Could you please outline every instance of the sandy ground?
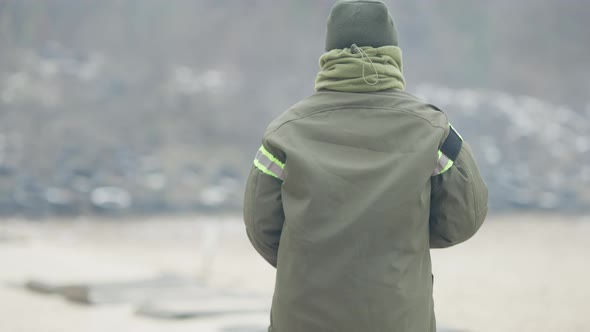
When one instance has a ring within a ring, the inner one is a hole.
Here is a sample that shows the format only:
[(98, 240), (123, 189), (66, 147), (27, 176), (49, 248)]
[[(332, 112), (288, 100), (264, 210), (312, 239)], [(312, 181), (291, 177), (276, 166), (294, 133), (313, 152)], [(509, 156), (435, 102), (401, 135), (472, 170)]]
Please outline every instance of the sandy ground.
[[(26, 279), (37, 278), (58, 283), (108, 281), (150, 277), (162, 272), (172, 273), (205, 281), (213, 287), (253, 291), (271, 297), (274, 281), (274, 270), (258, 257), (248, 243), (240, 218), (165, 218), (128, 221), (78, 219), (80, 220), (33, 222), (6, 220), (0, 222), (0, 332), (141, 331), (155, 331), (246, 332), (263, 331), (268, 321), (268, 313), (248, 314), (177, 321), (158, 320), (134, 315), (136, 305), (127, 304), (88, 306), (73, 304), (59, 297), (35, 294), (20, 287)], [(479, 233), (467, 243), (452, 248), (432, 251), (435, 280), (435, 308), (439, 324), (449, 331), (517, 331), (521, 332), (590, 331), (590, 217), (525, 216), (491, 217)]]

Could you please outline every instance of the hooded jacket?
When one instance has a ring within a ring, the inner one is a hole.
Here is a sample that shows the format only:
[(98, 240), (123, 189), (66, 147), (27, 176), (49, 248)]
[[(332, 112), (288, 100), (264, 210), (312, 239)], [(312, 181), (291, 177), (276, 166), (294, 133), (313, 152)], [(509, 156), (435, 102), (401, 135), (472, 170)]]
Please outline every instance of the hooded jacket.
[[(479, 229), (487, 214), (487, 190), (469, 146), (450, 125), (447, 116), (437, 108), (399, 89), (384, 88), (379, 81), (387, 82), (387, 77), (366, 76), (360, 81), (360, 66), (356, 75), (334, 75), (345, 61), (330, 64), (325, 60), (321, 71), (330, 73), (331, 84), (318, 75), (318, 92), (295, 105), (272, 122), (266, 130), (247, 183), (244, 205), (244, 218), (249, 239), (261, 256), (277, 269), (269, 332), (427, 332), (436, 330), (432, 297), (433, 283), (430, 249), (449, 247), (468, 239)], [(363, 47), (364, 52), (355, 49), (339, 50), (341, 57), (376, 64), (385, 52)], [(342, 82), (352, 78), (356, 80), (342, 92)], [(368, 66), (362, 72), (381, 72), (380, 68)], [(354, 85), (364, 92), (354, 92)], [(374, 91), (366, 89), (374, 85)]]

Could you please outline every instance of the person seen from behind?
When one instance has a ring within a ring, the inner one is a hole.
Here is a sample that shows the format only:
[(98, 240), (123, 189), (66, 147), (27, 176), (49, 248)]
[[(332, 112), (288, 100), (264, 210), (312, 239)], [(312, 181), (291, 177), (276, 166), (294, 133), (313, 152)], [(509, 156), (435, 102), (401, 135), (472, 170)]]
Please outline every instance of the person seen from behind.
[(267, 127), (247, 182), (244, 203), (244, 218), (248, 237), (258, 253), (276, 269), (276, 282), (272, 304), (269, 332), (436, 332), (430, 249), (451, 247), (472, 237), (481, 226), (487, 214), (487, 188), (474, 159), (470, 146), (451, 125), (446, 114), (436, 107), (405, 92), (401, 51), (392, 17), (383, 2), (371, 0), (337, 1), (327, 21), (326, 52), (320, 58), (320, 70), (315, 83), (316, 93), (298, 103), (277, 118)]

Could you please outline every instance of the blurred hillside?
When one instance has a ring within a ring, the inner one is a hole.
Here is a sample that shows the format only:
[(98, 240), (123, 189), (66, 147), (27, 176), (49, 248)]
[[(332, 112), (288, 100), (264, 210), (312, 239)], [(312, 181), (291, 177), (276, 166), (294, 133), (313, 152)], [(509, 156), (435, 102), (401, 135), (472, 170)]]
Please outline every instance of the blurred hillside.
[[(267, 122), (300, 99), (311, 94), (323, 45), (325, 19), (334, 1), (124, 0), (79, 1), (69, 0), (0, 0), (0, 214), (26, 213), (33, 216), (103, 212), (142, 213), (240, 210), (243, 182)], [(497, 1), (493, 2), (404, 0), (389, 2), (399, 29), (409, 90), (442, 107), (474, 147), (491, 190), (493, 210), (527, 209), (578, 212), (590, 207), (590, 56), (587, 40), (590, 5), (587, 1)]]

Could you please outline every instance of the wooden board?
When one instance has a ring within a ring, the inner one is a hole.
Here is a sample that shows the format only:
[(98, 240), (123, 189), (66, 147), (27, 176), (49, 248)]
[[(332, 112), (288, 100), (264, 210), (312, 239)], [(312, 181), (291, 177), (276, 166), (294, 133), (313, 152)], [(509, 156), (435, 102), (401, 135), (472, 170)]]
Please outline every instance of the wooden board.
[(225, 315), (252, 313), (261, 313), (270, 312), (271, 298), (257, 296), (209, 295), (197, 299), (181, 300), (162, 300), (147, 302), (138, 308), (137, 314), (154, 318), (167, 319), (182, 319), (206, 317)]
[(267, 332), (269, 327), (265, 327), (256, 325), (240, 325), (238, 326), (233, 326), (222, 328), (222, 332)]
[(145, 301), (156, 296), (167, 298), (179, 298), (211, 293), (211, 290), (192, 280), (175, 276), (160, 276), (155, 278), (136, 280), (131, 280), (118, 282), (90, 283), (60, 284), (42, 280), (30, 280), (25, 283), (25, 287), (34, 292), (45, 294), (53, 294), (60, 295), (71, 301), (86, 304), (122, 303), (127, 302), (131, 302), (136, 303)]

